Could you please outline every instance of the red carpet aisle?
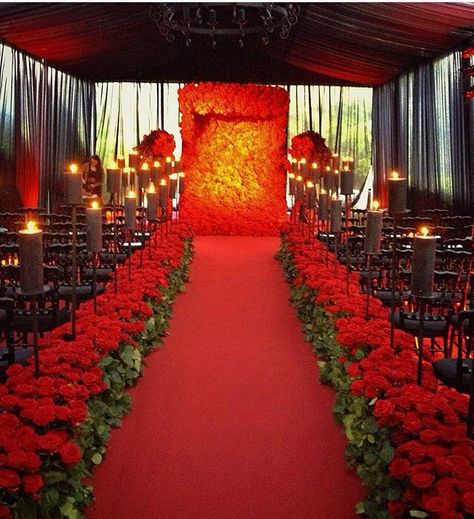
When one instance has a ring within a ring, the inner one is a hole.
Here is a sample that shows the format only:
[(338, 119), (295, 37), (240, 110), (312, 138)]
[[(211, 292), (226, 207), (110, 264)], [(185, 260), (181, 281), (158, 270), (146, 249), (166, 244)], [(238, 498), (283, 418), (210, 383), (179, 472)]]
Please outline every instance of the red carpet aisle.
[(304, 342), (294, 310), (288, 305), (289, 290), (283, 280), (281, 268), (272, 257), (279, 244), (277, 238), (224, 237), (197, 237), (196, 256), (187, 293), (177, 299), (170, 332), (163, 349), (149, 357), (145, 377), (133, 391), (133, 410), (121, 429), (114, 431), (106, 459), (96, 472), (96, 507), (88, 512), (89, 519), (354, 519), (354, 505), (363, 495), (357, 478), (346, 469), (343, 457), (344, 437), (332, 420), (333, 390), (318, 384), (317, 366), (309, 346)]

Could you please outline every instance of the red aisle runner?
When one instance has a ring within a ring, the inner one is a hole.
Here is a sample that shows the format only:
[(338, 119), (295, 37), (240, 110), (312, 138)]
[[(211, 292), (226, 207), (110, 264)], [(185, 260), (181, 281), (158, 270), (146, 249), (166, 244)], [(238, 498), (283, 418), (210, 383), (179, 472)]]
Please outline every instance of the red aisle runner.
[(114, 431), (106, 459), (96, 472), (96, 506), (89, 509), (87, 517), (93, 519), (355, 519), (354, 505), (364, 496), (358, 478), (346, 468), (343, 456), (345, 440), (332, 418), (333, 389), (319, 385), (317, 366), (309, 345), (304, 342), (299, 322), (288, 302), (289, 290), (283, 279), (281, 267), (272, 257), (278, 246), (277, 238), (227, 237), (196, 237), (196, 255), (186, 294), (178, 297), (169, 335), (162, 350), (148, 357), (144, 378), (133, 391), (133, 409), (122, 428)]

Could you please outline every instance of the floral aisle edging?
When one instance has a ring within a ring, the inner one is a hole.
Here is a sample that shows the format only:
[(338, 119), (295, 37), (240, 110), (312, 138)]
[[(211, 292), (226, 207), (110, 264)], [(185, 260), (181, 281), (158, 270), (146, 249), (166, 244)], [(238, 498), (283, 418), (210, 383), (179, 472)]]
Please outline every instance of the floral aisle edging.
[(286, 218), (285, 187), (285, 174), (288, 164), (285, 154), (286, 129), (289, 100), (288, 93), (279, 87), (217, 83), (197, 83), (184, 85), (179, 91), (179, 101), (182, 114), (181, 131), (183, 142), (182, 164), (186, 174), (186, 190), (182, 198), (180, 218), (191, 226), (197, 234), (258, 235), (278, 235), (280, 226)]
[(357, 274), (351, 274), (350, 297), (346, 297), (345, 268), (338, 265), (335, 275), (333, 263), (326, 266), (322, 260), (323, 248), (321, 244), (309, 245), (293, 225), (282, 228), (282, 245), (277, 257), (281, 261), (287, 280), (292, 283), (291, 300), (304, 324), (305, 338), (312, 345), (321, 368), (321, 380), (334, 386), (338, 394), (334, 410), (337, 421), (344, 426), (348, 440), (346, 455), (369, 490), (367, 499), (357, 505), (357, 511), (375, 519), (386, 519), (390, 517), (430, 517), (434, 519), (462, 519), (474, 513), (474, 443), (466, 437), (464, 418), (467, 414), (467, 398), (453, 390), (437, 386), (430, 364), (425, 361), (423, 387), (416, 386), (416, 358), (411, 337), (396, 329), (395, 344), (401, 352), (396, 353), (390, 348), (388, 314), (379, 301), (372, 297), (370, 303), (371, 321), (364, 321), (365, 296), (360, 293)]
[(160, 243), (152, 259), (143, 258), (143, 269), (138, 268), (139, 258), (133, 257), (133, 279), (128, 281), (126, 269), (119, 270), (117, 295), (109, 289), (97, 299), (98, 315), (94, 315), (92, 302), (85, 303), (77, 313), (77, 336), (75, 342), (65, 342), (62, 337), (69, 329), (69, 325), (58, 328), (41, 348), (41, 378), (34, 379), (32, 366), (14, 365), (8, 369), (8, 381), (0, 387), (0, 499), (0, 517), (35, 518), (63, 518), (78, 519), (82, 517), (81, 510), (93, 500), (90, 470), (101, 462), (112, 427), (121, 426), (121, 418), (130, 408), (130, 397), (125, 390), (134, 384), (142, 373), (145, 355), (161, 344), (171, 313), (171, 306), (177, 292), (183, 291), (193, 253), (191, 233), (182, 226), (178, 233)]

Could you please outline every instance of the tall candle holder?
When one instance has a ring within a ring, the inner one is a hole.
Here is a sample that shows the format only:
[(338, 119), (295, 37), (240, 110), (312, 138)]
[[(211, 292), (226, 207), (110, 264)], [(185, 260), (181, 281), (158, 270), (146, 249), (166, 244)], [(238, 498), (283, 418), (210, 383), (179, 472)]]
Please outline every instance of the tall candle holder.
[[(394, 348), (395, 317), (396, 295), (396, 289), (398, 282), (397, 259), (397, 249), (398, 227), (399, 220), (409, 211), (407, 208), (407, 182), (406, 178), (401, 178), (397, 171), (392, 171), (391, 175), (388, 179), (388, 211), (393, 217), (392, 261), (391, 270), (391, 313), (390, 348)], [(402, 295), (400, 291), (400, 299)]]
[(434, 273), (436, 252), (436, 236), (428, 236), (428, 229), (425, 227), (420, 230), (420, 234), (415, 235), (413, 242), (413, 261), (411, 290), (419, 309), (418, 350), (417, 384), (421, 386), (422, 380), (422, 368), (423, 354), (424, 332), (424, 318), (428, 301), (432, 298), (432, 294)]
[(27, 222), (27, 228), (19, 231), (20, 282), (22, 295), (31, 297), (30, 309), (32, 317), (34, 362), (35, 378), (40, 376), (39, 354), (38, 341), (38, 320), (37, 295), (42, 294), (44, 290), (43, 255), (43, 250), (42, 231), (36, 227), (35, 222)]
[(128, 249), (129, 253), (128, 264), (128, 278), (131, 282), (131, 271), (132, 249), (132, 239), (134, 238), (136, 226), (136, 193), (130, 190), (125, 199), (125, 229), (128, 236)]
[(354, 178), (354, 173), (349, 168), (348, 164), (343, 167), (343, 169), (340, 174), (340, 189), (341, 193), (345, 198), (345, 208), (346, 226), (345, 224), (346, 238), (346, 294), (349, 295), (351, 260), (349, 252), (349, 227), (351, 215), (351, 198), (353, 194)]
[(75, 340), (76, 336), (76, 314), (77, 300), (76, 296), (77, 288), (77, 206), (82, 205), (82, 177), (76, 164), (71, 164), (68, 171), (65, 172), (66, 195), (66, 201), (67, 205), (71, 206), (72, 236), (72, 268), (71, 291), (71, 335), (66, 334), (65, 338), (69, 340)]
[[(158, 203), (158, 194), (156, 191), (154, 183), (150, 181), (150, 184), (146, 192), (147, 201), (146, 218), (149, 225), (151, 224), (153, 225), (154, 233), (155, 249), (157, 245), (156, 230), (157, 220), (156, 215)], [(148, 252), (149, 252), (149, 258), (151, 258), (151, 243), (152, 241), (150, 236)]]
[(367, 211), (365, 239), (365, 243), (364, 247), (367, 260), (368, 277), (367, 282), (366, 304), (365, 317), (366, 321), (370, 319), (369, 309), (372, 281), (372, 262), (373, 256), (380, 253), (381, 236), (383, 220), (383, 211), (379, 210), (379, 205), (377, 201), (373, 201), (372, 208)]
[(92, 254), (92, 263), (93, 275), (92, 286), (94, 313), (97, 314), (97, 273), (96, 266), (99, 252), (102, 250), (102, 211), (97, 201), (93, 201), (90, 208), (86, 208), (86, 219), (87, 241), (87, 248)]
[[(342, 227), (341, 210), (342, 212), (342, 204), (341, 200), (333, 196), (330, 201), (330, 231), (334, 234), (335, 246), (335, 259), (334, 264), (335, 270), (337, 270), (338, 252), (338, 242)], [(329, 248), (329, 240), (328, 242), (328, 250)]]

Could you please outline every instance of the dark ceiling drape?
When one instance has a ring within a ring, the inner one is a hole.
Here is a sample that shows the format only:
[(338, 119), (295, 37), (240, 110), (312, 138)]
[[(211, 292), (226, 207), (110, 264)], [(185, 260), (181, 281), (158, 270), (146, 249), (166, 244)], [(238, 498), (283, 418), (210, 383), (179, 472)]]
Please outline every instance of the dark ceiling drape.
[[(461, 66), (461, 52), (456, 52), (421, 66), (374, 90), (373, 115), (373, 159), (375, 174), (375, 194), (386, 203), (386, 177), (393, 168), (408, 178), (410, 206), (414, 209), (421, 201), (424, 207), (448, 207), (460, 212), (471, 212), (474, 204), (473, 187), (473, 173), (470, 166), (470, 157), (474, 152), (468, 127), (465, 119), (462, 77), (459, 73)], [(471, 103), (470, 111), (474, 110)]]
[(49, 67), (45, 64), (5, 45), (0, 45), (0, 170), (2, 178), (2, 188), (8, 189), (9, 196), (14, 196), (12, 188), (15, 183), (22, 200), (22, 205), (26, 207), (41, 207), (52, 209), (61, 201), (61, 182), (66, 163), (72, 159), (85, 161), (94, 147), (95, 133), (93, 129), (93, 119), (95, 100), (95, 88), (92, 82), (77, 79)]

